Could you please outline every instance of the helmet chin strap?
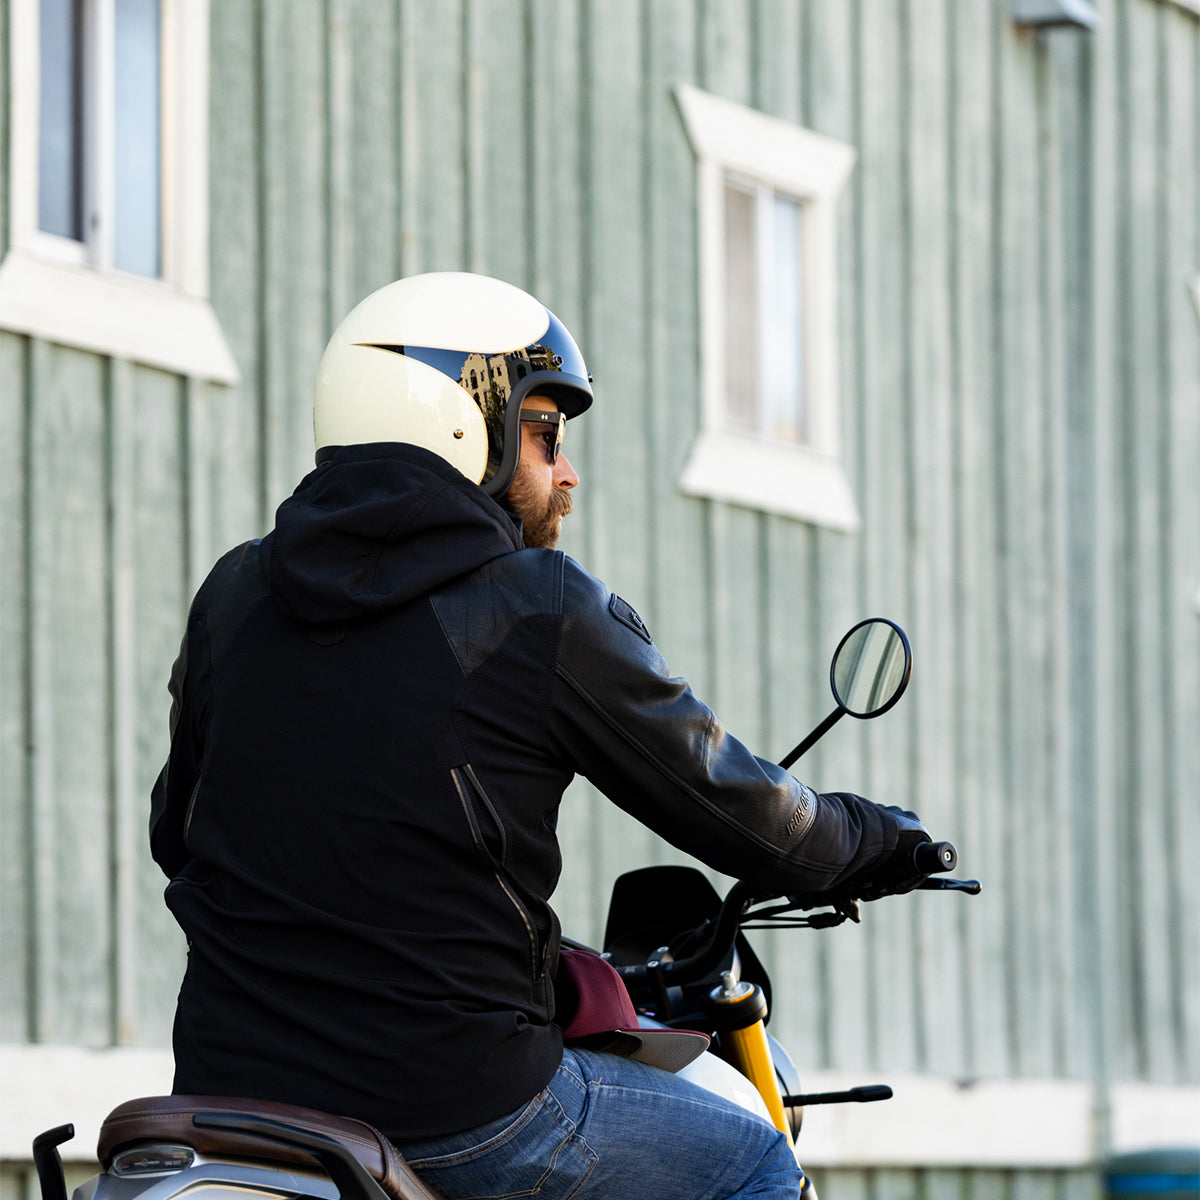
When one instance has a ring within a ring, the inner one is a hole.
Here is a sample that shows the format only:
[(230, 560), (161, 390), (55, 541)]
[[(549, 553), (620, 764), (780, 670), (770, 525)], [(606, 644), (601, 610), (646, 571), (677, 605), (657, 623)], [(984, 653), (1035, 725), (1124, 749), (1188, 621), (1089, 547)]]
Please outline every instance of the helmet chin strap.
[(496, 501), (504, 511), (508, 514), (520, 525), (521, 521), (511, 503), (511, 491), (512, 485), (515, 481), (520, 464), (520, 432), (518, 428), (518, 444), (516, 454), (516, 460), (512, 465), (510, 477), (507, 484), (501, 492), (497, 493), (488, 492), (492, 499)]

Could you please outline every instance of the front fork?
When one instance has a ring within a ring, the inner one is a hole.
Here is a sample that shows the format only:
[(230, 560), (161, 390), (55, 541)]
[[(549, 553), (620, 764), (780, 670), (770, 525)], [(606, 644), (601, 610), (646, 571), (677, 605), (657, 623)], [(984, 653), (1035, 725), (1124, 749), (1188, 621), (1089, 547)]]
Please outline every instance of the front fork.
[[(765, 1027), (767, 1008), (764, 992), (757, 985), (736, 981), (731, 973), (724, 973), (721, 987), (713, 989), (708, 998), (708, 1010), (719, 1033), (723, 1057), (752, 1083), (763, 1099), (775, 1127), (783, 1133), (794, 1156), (796, 1147), (780, 1090), (778, 1078)], [(801, 1200), (817, 1200), (816, 1188), (804, 1173)]]

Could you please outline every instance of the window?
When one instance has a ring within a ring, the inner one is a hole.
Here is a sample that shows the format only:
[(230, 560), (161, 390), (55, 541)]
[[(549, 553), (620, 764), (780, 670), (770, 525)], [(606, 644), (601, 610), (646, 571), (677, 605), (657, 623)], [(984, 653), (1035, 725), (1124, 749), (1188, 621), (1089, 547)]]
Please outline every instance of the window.
[(725, 281), (725, 395), (729, 428), (743, 433), (793, 443), (805, 443), (804, 378), (802, 203), (769, 187), (731, 174), (724, 181), (725, 230), (724, 249)]
[(82, 94), (81, 33), (74, 6), (64, 0), (54, 3), (42, 2), (40, 29), (39, 187), (39, 229), (75, 241), (83, 241), (82, 171)]
[(851, 147), (682, 84), (676, 93), (698, 164), (701, 282), (703, 408), (701, 430), (680, 480), (684, 492), (746, 505), (843, 530), (859, 528), (858, 512), (840, 460), (835, 288), (836, 202), (856, 158)]
[(235, 382), (239, 374), (208, 302), (208, 0), (13, 0), (9, 49), (12, 84), (12, 137), (9, 253), (0, 266), (0, 327), (217, 381)]
[(161, 40), (159, 0), (39, 0), (38, 231), (69, 243), (58, 249), (64, 258), (156, 278), (162, 273), (161, 236), (160, 64)]

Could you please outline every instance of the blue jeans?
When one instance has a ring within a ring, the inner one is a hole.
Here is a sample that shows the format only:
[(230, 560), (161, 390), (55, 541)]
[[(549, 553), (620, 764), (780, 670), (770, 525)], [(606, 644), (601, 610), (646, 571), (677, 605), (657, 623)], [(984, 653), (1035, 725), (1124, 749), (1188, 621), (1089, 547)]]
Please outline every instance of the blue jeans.
[(677, 1076), (626, 1058), (567, 1047), (560, 1068), (546, 1089), (521, 1109), (473, 1130), (428, 1141), (398, 1143), (402, 1154), (429, 1185), (452, 1200), (514, 1200), (518, 1197), (537, 1197), (541, 1200), (632, 1200), (729, 1200), (752, 1196), (767, 1200), (796, 1200), (803, 1178), (784, 1136), (759, 1117)]

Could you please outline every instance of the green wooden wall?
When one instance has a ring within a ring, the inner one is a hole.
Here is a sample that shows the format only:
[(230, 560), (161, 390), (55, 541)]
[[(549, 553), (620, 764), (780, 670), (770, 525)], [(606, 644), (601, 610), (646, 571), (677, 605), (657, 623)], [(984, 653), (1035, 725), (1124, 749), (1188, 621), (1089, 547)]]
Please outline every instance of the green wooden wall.
[[(224, 547), (259, 532), (311, 461), (310, 381), (329, 330), (360, 296), (399, 275), (434, 269), (483, 270), (533, 290), (574, 330), (596, 377), (597, 405), (569, 436), (582, 483), (564, 547), (636, 605), (669, 658), (744, 741), (777, 758), (828, 710), (825, 665), (841, 631), (864, 615), (889, 614), (908, 629), (918, 656), (912, 691), (897, 711), (872, 725), (841, 724), (796, 770), (814, 783), (916, 808), (987, 886), (981, 898), (928, 895), (874, 905), (862, 927), (774, 937), (778, 1032), (804, 1069), (1200, 1084), (1200, 610), (1200, 322), (1188, 288), (1200, 272), (1200, 18), (1167, 0), (1102, 0), (1099, 31), (1017, 29), (1003, 0), (212, 0), (211, 245), (213, 303), (243, 377), (234, 390), (0, 331), (0, 1042), (165, 1046), (183, 956), (143, 842), (147, 792), (166, 748), (166, 681), (191, 590)], [(696, 168), (671, 91), (682, 80), (851, 143), (860, 157), (841, 205), (839, 321), (847, 458), (864, 525), (854, 536), (681, 495), (676, 484), (700, 419)], [(557, 907), (574, 936), (598, 938), (607, 886), (622, 869), (677, 857), (584, 786), (575, 788), (562, 821), (567, 863)], [(1090, 1187), (1085, 1178), (1049, 1173), (837, 1172), (827, 1194), (1054, 1195)]]

